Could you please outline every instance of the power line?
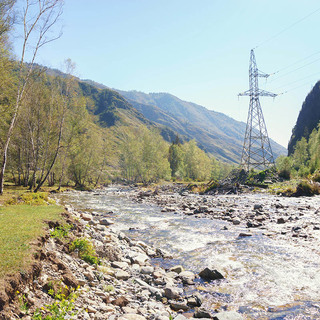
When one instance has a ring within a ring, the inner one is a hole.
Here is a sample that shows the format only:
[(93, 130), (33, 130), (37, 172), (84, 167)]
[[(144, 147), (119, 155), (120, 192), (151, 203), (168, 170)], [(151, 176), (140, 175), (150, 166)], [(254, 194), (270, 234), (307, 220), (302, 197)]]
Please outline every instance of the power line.
[(303, 87), (310, 84), (310, 81), (308, 81), (308, 82), (301, 85), (297, 86), (293, 88), (283, 92), (279, 94), (278, 93), (278, 97), (280, 95), (282, 95), (297, 89), (301, 87)]
[(311, 16), (312, 15), (320, 11), (320, 8), (319, 8), (315, 10), (297, 21), (292, 24), (286, 28), (279, 32), (274, 35), (261, 43), (254, 48), (255, 49), (276, 38), (280, 35), (293, 27)]
[(275, 72), (269, 75), (274, 75), (283, 71), (299, 63), (309, 59), (310, 58), (320, 53), (320, 51), (318, 51), (310, 55), (308, 55), (308, 56), (298, 60), (291, 64), (283, 68), (282, 68)]
[(319, 72), (315, 72), (317, 73), (314, 73), (306, 77), (293, 81), (294, 82), (287, 83), (278, 87), (273, 90), (277, 91), (279, 89), (290, 85), (304, 80), (312, 77), (316, 75), (320, 76), (319, 75)]
[(301, 69), (314, 63), (320, 60), (320, 58), (317, 59), (312, 61), (297, 68), (288, 72), (277, 77), (270, 81), (268, 82), (271, 83), (279, 79), (280, 78), (285, 77), (285, 76), (294, 72)]

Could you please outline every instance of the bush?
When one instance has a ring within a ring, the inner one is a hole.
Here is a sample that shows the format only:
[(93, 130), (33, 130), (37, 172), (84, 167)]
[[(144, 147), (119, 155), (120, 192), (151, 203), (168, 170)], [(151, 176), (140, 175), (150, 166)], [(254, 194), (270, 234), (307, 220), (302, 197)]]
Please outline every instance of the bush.
[(296, 192), (292, 195), (295, 196), (312, 196), (316, 194), (319, 194), (319, 187), (315, 185), (305, 181), (301, 182), (297, 185)]
[(284, 169), (280, 170), (278, 174), (279, 176), (280, 177), (286, 180), (290, 180), (291, 176), (291, 173), (289, 169)]
[(68, 224), (66, 224), (56, 227), (55, 228), (50, 234), (51, 237), (53, 238), (57, 238), (61, 239), (67, 237), (71, 228), (72, 228), (72, 225)]
[(320, 182), (320, 172), (318, 171), (316, 171), (311, 178), (312, 180), (312, 181), (316, 182)]
[(20, 196), (20, 200), (25, 203), (31, 205), (46, 205), (53, 202), (48, 197), (48, 193), (44, 192), (33, 193), (31, 192), (26, 192)]
[(91, 264), (95, 264), (99, 265), (101, 262), (99, 258), (97, 256), (92, 243), (87, 239), (83, 238), (79, 238), (81, 239), (76, 239), (70, 244), (69, 249), (72, 252), (77, 250), (78, 252), (78, 256), (83, 260)]

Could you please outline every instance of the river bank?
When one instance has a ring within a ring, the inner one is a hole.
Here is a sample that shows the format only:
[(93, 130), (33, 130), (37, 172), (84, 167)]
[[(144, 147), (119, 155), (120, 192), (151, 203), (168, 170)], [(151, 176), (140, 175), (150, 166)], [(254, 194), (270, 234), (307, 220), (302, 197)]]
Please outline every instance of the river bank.
[[(189, 294), (183, 289), (195, 284), (195, 279), (200, 277), (192, 272), (184, 270), (183, 266), (179, 265), (167, 270), (151, 263), (151, 259), (171, 259), (171, 255), (159, 248), (154, 248), (141, 241), (134, 241), (121, 232), (112, 230), (113, 221), (106, 215), (78, 211), (69, 205), (65, 205), (68, 216), (65, 223), (72, 226), (69, 240), (50, 236), (54, 230), (62, 226), (56, 223), (49, 223), (50, 229), (46, 236), (42, 237), (37, 254), (39, 258), (37, 272), (29, 278), (34, 279), (25, 286), (17, 284), (14, 288), (16, 297), (5, 307), (0, 316), (1, 319), (21, 319), (30, 320), (38, 313), (38, 319), (45, 319), (45, 316), (51, 313), (55, 304), (62, 309), (64, 302), (70, 310), (69, 314), (75, 314), (70, 318), (74, 319), (147, 320), (183, 319), (196, 317), (205, 319), (215, 317), (211, 311), (201, 307), (203, 300), (202, 295), (194, 289)], [(74, 252), (70, 252), (70, 239), (90, 239), (101, 262), (101, 265), (90, 264), (84, 261)], [(207, 269), (202, 275), (205, 279), (223, 278), (217, 271)], [(63, 293), (65, 297), (56, 299), (57, 294)], [(224, 316), (226, 312), (222, 312), (217, 320)]]

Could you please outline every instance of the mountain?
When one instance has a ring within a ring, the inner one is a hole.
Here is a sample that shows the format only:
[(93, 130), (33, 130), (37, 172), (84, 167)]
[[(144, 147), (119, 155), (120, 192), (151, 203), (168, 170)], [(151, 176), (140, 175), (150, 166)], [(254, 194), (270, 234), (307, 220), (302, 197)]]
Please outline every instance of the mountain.
[[(204, 107), (191, 102), (187, 102), (167, 93), (146, 93), (135, 91), (126, 91), (116, 90), (132, 105), (148, 119), (154, 122), (168, 127), (180, 134), (185, 136), (189, 139), (195, 139), (201, 148), (208, 152), (212, 153), (218, 159), (233, 163), (240, 163), (242, 148), (246, 124), (235, 120), (221, 113), (209, 110)], [(271, 140), (271, 144), (275, 158), (282, 154), (286, 154), (286, 149), (275, 142)]]
[(288, 148), (288, 155), (293, 154), (296, 143), (304, 137), (308, 140), (309, 136), (313, 130), (318, 126), (320, 119), (320, 80), (315, 85), (311, 91), (307, 96), (303, 104), (301, 109), (295, 126), (293, 129), (291, 137), (289, 141)]

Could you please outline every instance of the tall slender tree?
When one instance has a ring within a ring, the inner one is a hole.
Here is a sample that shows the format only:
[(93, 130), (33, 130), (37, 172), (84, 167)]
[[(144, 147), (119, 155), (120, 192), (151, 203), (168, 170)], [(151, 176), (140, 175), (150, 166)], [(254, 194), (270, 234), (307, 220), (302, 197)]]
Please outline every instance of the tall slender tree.
[[(29, 0), (25, 0), (22, 17), (23, 25), (23, 40), (22, 47), (18, 69), (18, 83), (14, 103), (12, 107), (11, 114), (3, 143), (0, 167), (0, 194), (3, 194), (4, 181), (4, 177), (7, 163), (8, 151), (11, 139), (16, 123), (21, 104), (23, 98), (33, 71), (33, 68), (37, 54), (40, 48), (50, 42), (60, 37), (61, 33), (55, 37), (50, 36), (49, 31), (54, 27), (62, 13), (63, 0), (37, 0), (33, 1)], [(31, 49), (33, 47), (30, 62), (26, 66), (25, 62), (25, 57), (27, 49)]]

